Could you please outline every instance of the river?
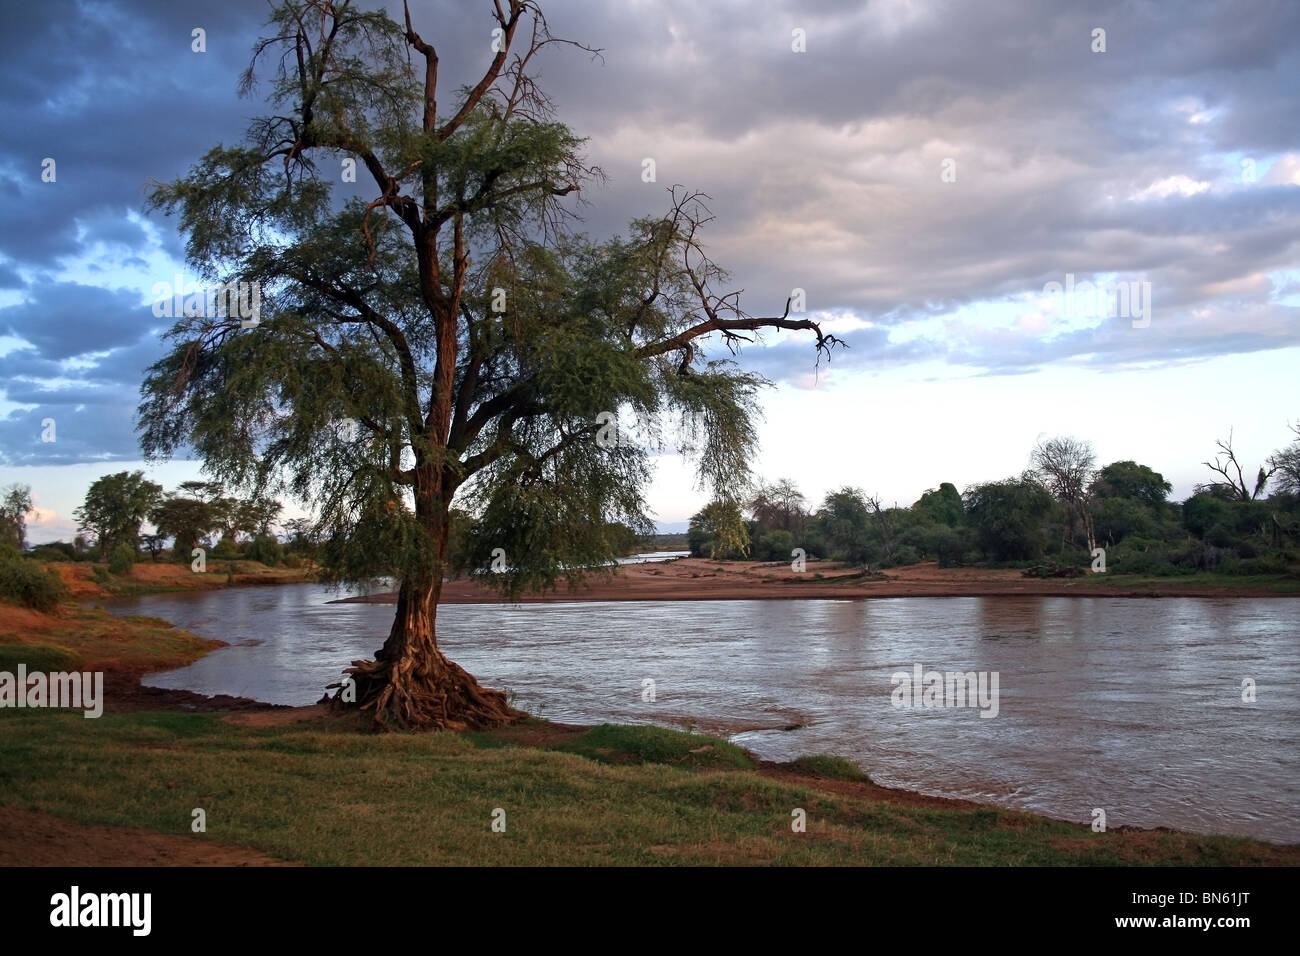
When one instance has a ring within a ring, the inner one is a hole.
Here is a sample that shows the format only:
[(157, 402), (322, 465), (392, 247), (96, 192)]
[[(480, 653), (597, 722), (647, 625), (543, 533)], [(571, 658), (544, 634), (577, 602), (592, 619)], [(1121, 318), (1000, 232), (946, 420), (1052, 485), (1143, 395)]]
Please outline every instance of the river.
[[(863, 766), (879, 784), (993, 803), (1087, 823), (1102, 808), (1108, 825), (1160, 826), (1300, 843), (1300, 601), (1281, 599), (971, 597), (877, 599), (449, 605), (439, 611), (440, 642), (448, 654), (487, 685), (513, 691), (516, 705), (539, 716), (567, 722), (651, 722), (724, 735), (767, 759), (786, 760), (805, 753), (838, 753)], [(232, 642), (189, 667), (148, 677), (148, 684), (297, 705), (313, 703), (352, 659), (372, 656), (387, 632), (392, 606), (327, 603), (338, 595), (316, 584), (144, 596), (112, 603), (114, 612), (153, 614), (201, 635)], [(925, 671), (985, 672), (998, 678), (997, 715), (989, 719), (976, 707), (896, 707), (894, 673), (912, 673), (917, 664)], [(1242, 701), (1245, 679), (1255, 681), (1255, 701)]]

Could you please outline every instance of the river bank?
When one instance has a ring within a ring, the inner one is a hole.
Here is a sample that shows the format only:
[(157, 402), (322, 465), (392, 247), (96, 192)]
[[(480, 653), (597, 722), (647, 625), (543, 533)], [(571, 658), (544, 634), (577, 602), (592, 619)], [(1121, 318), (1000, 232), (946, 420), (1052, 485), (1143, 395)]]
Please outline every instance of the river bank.
[(309, 564), (294, 568), (284, 566), (274, 567), (245, 559), (206, 561), (204, 572), (196, 572), (190, 565), (167, 561), (139, 561), (123, 574), (109, 574), (95, 569), (105, 567), (91, 562), (48, 562), (47, 567), (55, 571), (66, 586), (70, 595), (78, 599), (106, 598), (145, 594), (207, 590), (236, 586), (260, 586), (311, 582), (316, 579), (317, 568)]
[[(720, 561), (701, 558), (682, 558), (663, 562), (620, 566), (608, 575), (595, 576), (574, 591), (562, 585), (554, 591), (521, 595), (519, 603), (587, 601), (660, 601), (881, 598), (913, 597), (1106, 596), (1151, 597), (1300, 597), (1300, 579), (1285, 576), (1232, 578), (1209, 574), (1164, 578), (1095, 573), (1076, 578), (1026, 578), (1019, 569), (942, 568), (936, 563), (924, 563), (873, 574), (827, 561), (807, 561), (804, 571), (796, 571), (786, 562)], [(441, 601), (450, 604), (501, 603), (500, 593), (480, 581), (463, 578), (444, 582)], [(379, 592), (340, 599), (339, 603), (395, 603), (395, 592)]]
[[(467, 734), (373, 735), (353, 716), (315, 707), (276, 707), (251, 700), (140, 687), (140, 675), (200, 658), (223, 643), (193, 636), (156, 617), (112, 617), (94, 608), (65, 607), (60, 615), (38, 615), (5, 606), (0, 617), (0, 654), (53, 667), (106, 670), (105, 716), (96, 720), (51, 710), (0, 710), (1, 834), (28, 833), (27, 841), (0, 839), (0, 863), (269, 864), (286, 861), (314, 864), (887, 864), (1298, 865), (1300, 848), (1240, 838), (1121, 826), (1096, 834), (1088, 826), (1009, 809), (878, 786), (853, 764), (830, 756), (766, 762), (719, 738), (648, 726), (583, 726), (532, 719), (514, 727)], [(508, 816), (511, 839), (501, 839), (488, 826), (498, 808)], [(206, 810), (207, 833), (190, 832), (192, 809)], [(49, 837), (44, 855), (31, 850), (30, 833)], [(375, 818), (397, 823), (392, 827), (369, 826)], [(159, 839), (136, 840), (141, 827)]]

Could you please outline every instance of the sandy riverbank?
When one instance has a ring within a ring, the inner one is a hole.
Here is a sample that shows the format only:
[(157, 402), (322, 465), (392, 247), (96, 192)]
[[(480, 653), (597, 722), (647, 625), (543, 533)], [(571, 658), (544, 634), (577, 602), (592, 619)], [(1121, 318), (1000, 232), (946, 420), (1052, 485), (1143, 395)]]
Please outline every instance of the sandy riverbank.
[[(1018, 569), (941, 568), (934, 562), (893, 569), (867, 578), (858, 569), (838, 567), (830, 562), (809, 561), (804, 572), (794, 572), (788, 563), (713, 560), (685, 558), (666, 562), (624, 565), (607, 577), (596, 577), (575, 591), (561, 585), (556, 591), (521, 596), (520, 602), (722, 600), (826, 598), (835, 599), (907, 597), (993, 596), (1272, 597), (1298, 597), (1300, 593), (1244, 583), (1240, 586), (1198, 583), (1195, 577), (1150, 580), (1093, 575), (1068, 579), (1027, 579)], [(442, 603), (494, 603), (502, 600), (497, 592), (475, 581), (462, 579), (446, 582), (442, 594)], [(385, 592), (341, 599), (340, 603), (394, 603), (395, 593)]]

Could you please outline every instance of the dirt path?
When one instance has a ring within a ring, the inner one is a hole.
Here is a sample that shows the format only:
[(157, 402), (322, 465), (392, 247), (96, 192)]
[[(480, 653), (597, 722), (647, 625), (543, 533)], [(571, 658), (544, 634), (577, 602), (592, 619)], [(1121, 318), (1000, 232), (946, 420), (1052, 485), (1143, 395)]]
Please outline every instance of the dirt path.
[(142, 828), (83, 824), (47, 814), (0, 805), (0, 866), (188, 866), (295, 866), (300, 864), (282, 861), (252, 849), (222, 845), (192, 836), (160, 833)]

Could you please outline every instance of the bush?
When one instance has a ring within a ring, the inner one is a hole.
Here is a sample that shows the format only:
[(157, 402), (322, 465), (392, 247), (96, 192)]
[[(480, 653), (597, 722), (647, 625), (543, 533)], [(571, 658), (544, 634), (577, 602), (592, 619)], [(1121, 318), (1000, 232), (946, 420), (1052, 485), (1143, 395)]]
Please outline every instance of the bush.
[(785, 530), (778, 529), (761, 534), (753, 548), (753, 556), (756, 560), (771, 561), (789, 561), (794, 546), (792, 534)]
[(1280, 555), (1267, 555), (1241, 561), (1231, 573), (1255, 575), (1283, 575), (1292, 573), (1288, 563), (1285, 558)]
[(30, 560), (7, 558), (0, 560), (0, 600), (44, 612), (53, 611), (68, 595), (66, 586), (56, 572)]
[(32, 551), (30, 557), (40, 561), (72, 561), (77, 559), (76, 551), (72, 544), (59, 541), (38, 546)]
[(1195, 542), (1178, 558), (1178, 562), (1199, 571), (1213, 571), (1218, 569), (1226, 554), (1223, 550), (1211, 544), (1204, 542)]
[(240, 551), (236, 543), (228, 536), (223, 536), (219, 541), (215, 548), (211, 549), (208, 555), (209, 558), (228, 559), (236, 558), (240, 556)]
[(108, 569), (110, 573), (121, 576), (129, 574), (136, 561), (138, 554), (129, 544), (122, 542), (115, 547), (109, 557)]
[(880, 567), (902, 567), (919, 563), (922, 559), (920, 553), (910, 545), (903, 545), (897, 549), (892, 557), (880, 562)]
[(92, 565), (92, 577), (95, 582), (103, 585), (111, 584), (111, 577), (108, 569), (105, 565), (99, 564)]
[(260, 562), (273, 568), (284, 560), (284, 547), (278, 539), (271, 535), (256, 535), (248, 545), (245, 556), (251, 560)]

